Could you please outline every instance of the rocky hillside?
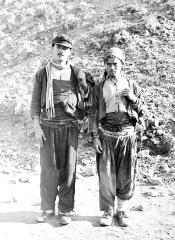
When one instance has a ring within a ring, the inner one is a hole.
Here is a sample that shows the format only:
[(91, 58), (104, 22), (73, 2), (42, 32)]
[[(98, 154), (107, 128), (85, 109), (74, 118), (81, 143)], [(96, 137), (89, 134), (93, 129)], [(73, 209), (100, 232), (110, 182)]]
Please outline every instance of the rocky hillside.
[(10, 120), (13, 127), (22, 128), (22, 133), (29, 142), (33, 138), (32, 134), (29, 109), (34, 76), (37, 69), (50, 57), (51, 51), (50, 42), (54, 35), (59, 32), (69, 34), (74, 40), (74, 48), (72, 56), (73, 63), (77, 64), (93, 75), (96, 81), (99, 81), (103, 71), (103, 65), (102, 56), (107, 47), (117, 45), (126, 51), (126, 58), (125, 73), (131, 78), (135, 79), (142, 88), (145, 99), (146, 107), (145, 111), (146, 117), (147, 129), (144, 134), (143, 144), (144, 148), (149, 148), (152, 155), (167, 155), (174, 157), (173, 140), (175, 133), (175, 104), (174, 100), (175, 92), (175, 84), (174, 84), (175, 72), (175, 4), (173, 0), (129, 0), (123, 1), (101, 0), (84, 0), (80, 1), (74, 0), (44, 0), (21, 0), (17, 1), (9, 0), (1, 0), (0, 19), (0, 88), (1, 92), (0, 97), (0, 116), (3, 121)]

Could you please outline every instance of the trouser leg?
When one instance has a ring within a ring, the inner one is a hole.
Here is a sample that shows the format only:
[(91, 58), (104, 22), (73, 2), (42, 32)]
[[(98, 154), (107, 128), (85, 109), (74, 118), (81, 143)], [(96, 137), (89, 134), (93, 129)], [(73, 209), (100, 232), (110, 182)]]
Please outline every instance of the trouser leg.
[(58, 194), (59, 198), (58, 208), (61, 213), (67, 213), (71, 212), (74, 208), (74, 204), (75, 188), (75, 173), (72, 181), (71, 184), (68, 185), (66, 182), (62, 183), (60, 186)]
[(58, 186), (58, 178), (55, 172), (55, 170), (51, 169), (46, 169), (48, 170), (41, 169), (40, 182), (40, 189), (41, 203), (41, 207), (42, 211), (51, 210), (55, 211), (55, 202), (58, 192), (57, 188)]
[(66, 168), (63, 172), (63, 174), (64, 175), (60, 176), (60, 186), (58, 194), (59, 198), (59, 201), (58, 208), (60, 212), (65, 213), (71, 212), (74, 208), (74, 202), (75, 190), (76, 172), (76, 168), (77, 152), (77, 148), (74, 148), (73, 145), (77, 137), (75, 135), (75, 139), (72, 139), (71, 143), (70, 140), (72, 138), (69, 138), (67, 149), (67, 163), (68, 163)]
[(47, 126), (42, 126), (43, 129), (46, 137), (43, 148), (40, 149), (40, 163), (41, 167), (40, 182), (40, 188), (41, 204), (41, 208), (43, 211), (50, 210), (55, 210), (55, 201), (58, 193), (57, 186), (58, 188), (59, 179), (58, 172), (54, 169), (53, 160), (53, 156), (52, 135), (53, 129), (51, 129)]
[(109, 208), (112, 209), (114, 208), (115, 197), (116, 179), (115, 172), (115, 168), (113, 164), (113, 152), (110, 145), (111, 145), (111, 142), (108, 140), (110, 139), (103, 138), (102, 141), (102, 153), (97, 155), (97, 166), (99, 178), (99, 199), (100, 209), (101, 211), (105, 211), (109, 209)]
[(136, 169), (137, 162), (136, 153), (136, 143), (135, 136), (131, 136), (131, 137), (124, 138), (119, 140), (115, 151), (116, 167), (116, 195), (119, 199), (124, 200), (129, 200), (133, 195), (135, 187)]
[[(60, 173), (59, 186), (59, 190), (58, 194), (59, 198), (58, 208), (60, 212), (65, 213), (71, 212), (74, 208), (75, 185), (76, 173), (77, 150), (78, 142), (78, 133), (77, 124), (71, 124), (62, 129), (62, 134), (57, 137), (58, 142), (59, 146), (59, 149), (55, 152), (57, 160), (57, 165), (60, 169), (61, 167)], [(63, 143), (59, 144), (61, 142)]]
[(108, 191), (107, 187), (103, 185), (103, 181), (101, 179), (100, 183), (99, 192), (99, 199), (100, 207), (100, 211), (106, 211), (110, 209), (114, 209), (114, 204), (115, 198), (113, 194), (109, 191)]

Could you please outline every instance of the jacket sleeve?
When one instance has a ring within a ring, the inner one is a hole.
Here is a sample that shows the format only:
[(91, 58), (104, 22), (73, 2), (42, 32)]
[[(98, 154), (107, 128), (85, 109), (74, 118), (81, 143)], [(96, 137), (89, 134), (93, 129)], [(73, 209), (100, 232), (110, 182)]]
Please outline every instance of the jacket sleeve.
[(89, 133), (95, 136), (98, 135), (98, 126), (99, 124), (98, 120), (99, 104), (99, 93), (98, 88), (99, 90), (98, 84), (94, 87), (93, 96), (92, 107), (89, 117)]
[(144, 101), (143, 96), (141, 90), (141, 89), (134, 80), (133, 82), (133, 91), (135, 95), (137, 98), (136, 103), (132, 104), (131, 105), (134, 111), (135, 109), (136, 113), (137, 111), (138, 117), (139, 118), (143, 116), (143, 114)]
[(40, 78), (40, 72), (38, 71), (35, 76), (35, 80), (34, 82), (32, 95), (31, 104), (31, 114), (32, 118), (35, 116), (40, 116), (41, 110), (41, 98), (42, 86)]

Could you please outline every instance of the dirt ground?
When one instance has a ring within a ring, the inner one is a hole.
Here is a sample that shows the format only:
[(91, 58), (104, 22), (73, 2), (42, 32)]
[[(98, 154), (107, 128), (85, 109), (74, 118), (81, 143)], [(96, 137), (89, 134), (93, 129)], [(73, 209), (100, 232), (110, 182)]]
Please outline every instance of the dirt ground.
[(30, 240), (53, 240), (57, 239), (64, 240), (70, 239), (83, 240), (108, 239), (135, 240), (148, 239), (152, 240), (161, 239), (163, 240), (168, 239), (175, 240), (175, 197), (173, 189), (160, 186), (155, 187), (146, 185), (141, 185), (137, 186), (136, 194), (128, 207), (128, 211), (129, 219), (128, 218), (129, 227), (125, 228), (120, 228), (115, 220), (113, 227), (101, 227), (99, 224), (100, 214), (98, 200), (98, 181), (97, 176), (88, 177), (84, 177), (77, 179), (76, 188), (75, 211), (70, 225), (65, 226), (61, 226), (56, 215), (46, 223), (36, 223), (35, 219), (39, 213), (40, 209), (39, 184), (39, 175), (30, 175), (30, 182), (23, 183), (17, 182), (19, 183), (10, 182), (10, 176), (1, 174), (1, 178), (0, 185), (2, 194), (0, 198), (0, 239), (5, 240), (10, 240), (14, 239), (23, 240), (21, 239)]

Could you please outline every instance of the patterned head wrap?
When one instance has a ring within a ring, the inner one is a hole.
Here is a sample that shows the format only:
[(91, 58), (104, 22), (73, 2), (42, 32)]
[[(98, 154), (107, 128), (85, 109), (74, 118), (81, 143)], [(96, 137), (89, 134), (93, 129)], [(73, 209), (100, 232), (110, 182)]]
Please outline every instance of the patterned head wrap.
[(105, 63), (108, 59), (109, 58), (118, 58), (124, 65), (125, 59), (125, 55), (123, 51), (123, 50), (117, 47), (113, 47), (111, 48), (110, 48), (105, 52), (104, 57), (104, 61)]

